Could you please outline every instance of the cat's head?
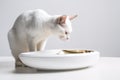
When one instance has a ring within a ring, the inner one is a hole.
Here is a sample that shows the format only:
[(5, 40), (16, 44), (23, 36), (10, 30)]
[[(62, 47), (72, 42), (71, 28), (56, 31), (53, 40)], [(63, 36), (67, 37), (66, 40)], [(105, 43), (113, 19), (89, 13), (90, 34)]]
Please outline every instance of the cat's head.
[(57, 17), (56, 22), (55, 30), (55, 34), (59, 36), (60, 39), (64, 40), (68, 40), (70, 37), (70, 35), (72, 31), (71, 19), (72, 20), (77, 17), (77, 15), (71, 16), (62, 15), (62, 16)]

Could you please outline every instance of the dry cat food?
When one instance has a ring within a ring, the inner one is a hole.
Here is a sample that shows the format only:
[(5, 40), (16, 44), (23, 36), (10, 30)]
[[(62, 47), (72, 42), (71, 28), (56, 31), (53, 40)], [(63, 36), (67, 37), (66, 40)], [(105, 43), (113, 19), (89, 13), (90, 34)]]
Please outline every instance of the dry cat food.
[(91, 50), (63, 50), (63, 52), (68, 54), (77, 53), (89, 53), (94, 51)]

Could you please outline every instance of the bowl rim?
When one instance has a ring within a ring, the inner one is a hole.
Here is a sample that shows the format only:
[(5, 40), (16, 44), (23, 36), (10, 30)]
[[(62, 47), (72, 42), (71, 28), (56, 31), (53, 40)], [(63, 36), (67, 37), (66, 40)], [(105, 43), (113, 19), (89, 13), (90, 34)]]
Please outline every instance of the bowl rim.
[[(19, 57), (23, 57), (34, 58), (51, 58), (55, 57), (53, 58), (57, 57), (55, 58), (64, 57), (77, 57), (82, 56), (95, 55), (99, 55), (101, 54), (97, 51), (95, 50), (91, 50), (94, 52), (86, 53), (82, 53), (78, 54), (80, 53), (74, 54), (75, 53), (71, 54), (55, 54), (57, 53), (53, 54), (45, 54), (45, 51), (47, 52), (52, 51), (56, 51), (54, 50), (45, 50), (43, 51), (29, 52), (20, 53), (19, 56)], [(81, 50), (80, 48), (79, 50)], [(57, 50), (58, 50), (58, 49), (57, 48)], [(63, 49), (62, 48), (62, 50), (63, 50)], [(86, 50), (86, 49), (85, 48), (85, 50)], [(41, 54), (42, 54), (42, 55), (41, 56)], [(44, 55), (43, 56), (43, 54), (44, 54)]]

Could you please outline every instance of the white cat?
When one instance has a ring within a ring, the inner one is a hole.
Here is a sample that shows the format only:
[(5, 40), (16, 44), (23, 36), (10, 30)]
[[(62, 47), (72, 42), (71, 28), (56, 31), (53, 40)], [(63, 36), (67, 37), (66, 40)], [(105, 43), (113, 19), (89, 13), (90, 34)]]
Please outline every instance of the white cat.
[(37, 10), (30, 10), (23, 13), (17, 18), (12, 28), (8, 33), (8, 37), (10, 48), (12, 52), (12, 54), (16, 60), (16, 64), (20, 65), (19, 64), (20, 60), (19, 61), (18, 55), (23, 52), (34, 51), (44, 50), (45, 45), (47, 40), (50, 35), (57, 35), (61, 38), (60, 39), (66, 40), (69, 39), (69, 36), (72, 31), (71, 21), (69, 21), (76, 17), (78, 16), (76, 15), (72, 16), (62, 15), (58, 15), (52, 16), (48, 14), (44, 11), (40, 9), (35, 9)]

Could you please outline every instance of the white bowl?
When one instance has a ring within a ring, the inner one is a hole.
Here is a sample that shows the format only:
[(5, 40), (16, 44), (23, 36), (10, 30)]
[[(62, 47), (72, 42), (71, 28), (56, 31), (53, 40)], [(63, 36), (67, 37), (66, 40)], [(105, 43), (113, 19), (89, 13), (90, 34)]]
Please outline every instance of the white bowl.
[(31, 52), (21, 53), (19, 56), (19, 57), (23, 63), (30, 67), (36, 68), (38, 69), (53, 70), (60, 70), (73, 69), (82, 68), (92, 66), (97, 63), (97, 62), (99, 59), (100, 55), (98, 51), (94, 51), (89, 53), (85, 53), (79, 54), (80, 53), (75, 54), (77, 53), (71, 54), (57, 54), (62, 50), (45, 50), (47, 51), (37, 52)]

